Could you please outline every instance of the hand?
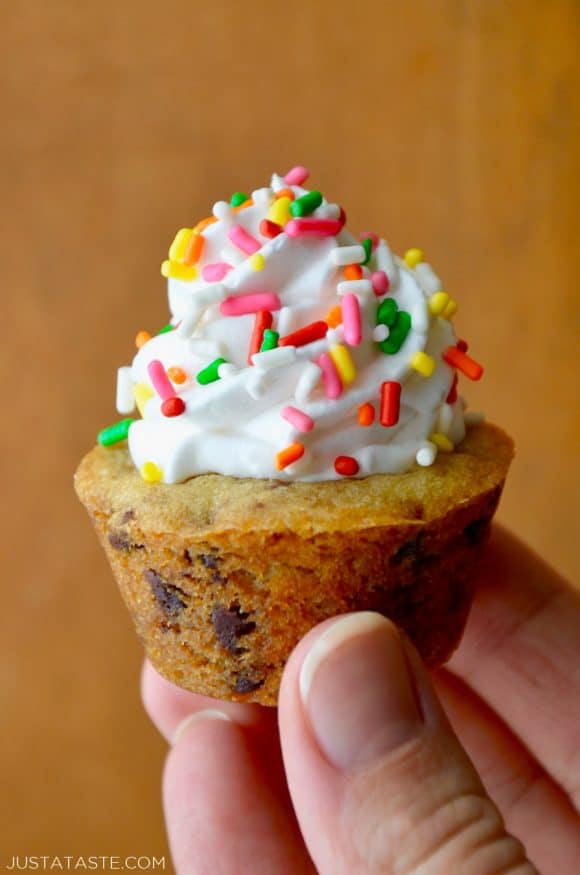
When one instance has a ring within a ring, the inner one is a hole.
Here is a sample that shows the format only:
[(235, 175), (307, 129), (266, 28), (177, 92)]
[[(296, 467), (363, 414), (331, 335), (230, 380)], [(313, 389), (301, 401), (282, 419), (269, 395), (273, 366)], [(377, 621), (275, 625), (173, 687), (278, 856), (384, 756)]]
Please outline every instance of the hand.
[(170, 743), (163, 781), (164, 808), (172, 853), (178, 875), (212, 873), (357, 875), (361, 873), (420, 873), (424, 875), (527, 875), (539, 869), (545, 875), (573, 875), (580, 870), (580, 595), (514, 537), (496, 528), (489, 545), (486, 562), (463, 643), (449, 665), (429, 677), (413, 647), (381, 615), (362, 612), (328, 620), (309, 632), (295, 649), (284, 672), (278, 710), (216, 700), (186, 692), (165, 681), (146, 663), (143, 676), (143, 699), (149, 715)]

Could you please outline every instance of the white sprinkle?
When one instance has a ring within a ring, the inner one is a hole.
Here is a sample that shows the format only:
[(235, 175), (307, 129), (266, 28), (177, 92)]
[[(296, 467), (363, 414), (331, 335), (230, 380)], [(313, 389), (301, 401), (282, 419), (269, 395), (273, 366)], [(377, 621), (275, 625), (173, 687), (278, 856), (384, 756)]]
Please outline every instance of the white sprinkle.
[(376, 259), (377, 270), (382, 270), (386, 273), (392, 288), (398, 281), (399, 270), (392, 253), (385, 240), (381, 239), (379, 242), (374, 254)]
[(278, 311), (277, 324), (276, 329), (282, 338), (291, 332), (293, 325), (293, 309), (289, 307), (283, 307)]
[(447, 403), (443, 403), (440, 408), (437, 423), (437, 431), (447, 436), (451, 427), (453, 418), (453, 409), (451, 405)]
[(322, 371), (318, 365), (313, 362), (307, 362), (304, 367), (296, 386), (295, 391), (295, 400), (299, 403), (303, 403), (307, 401), (311, 392), (315, 387), (320, 379)]
[(116, 398), (116, 409), (121, 414), (131, 414), (135, 408), (135, 401), (133, 391), (133, 383), (131, 375), (131, 367), (127, 366), (118, 368), (117, 375)]
[(274, 195), (273, 190), (269, 187), (263, 187), (252, 192), (252, 199), (256, 205), (264, 206), (268, 206), (272, 203), (274, 199)]
[(412, 328), (415, 332), (424, 333), (428, 332), (429, 322), (426, 301), (423, 299), (413, 307), (411, 315), (411, 324)]
[(330, 260), (333, 264), (338, 265), (360, 264), (366, 259), (366, 251), (362, 245), (351, 245), (347, 246), (337, 247), (331, 250), (330, 255)]
[(329, 328), (325, 336), (326, 347), (330, 347), (336, 344), (341, 344), (344, 340), (344, 329), (342, 324), (333, 328)]
[(420, 262), (415, 268), (415, 275), (425, 294), (429, 296), (442, 289), (442, 285), (441, 281), (434, 271), (429, 263), (425, 262)]
[(337, 285), (337, 291), (340, 296), (350, 293), (364, 297), (372, 295), (372, 284), (370, 280), (364, 279), (359, 280), (352, 280), (339, 282)]
[(271, 178), (271, 188), (276, 192), (280, 190), (288, 187), (287, 183), (285, 182), (284, 178), (274, 173)]
[(296, 348), (293, 346), (284, 346), (261, 352), (259, 352), (252, 355), (252, 362), (259, 370), (267, 370), (283, 366), (294, 362), (296, 358)]
[(426, 442), (426, 444), (419, 449), (416, 454), (416, 460), (419, 465), (424, 467), (428, 467), (432, 465), (437, 455), (437, 448), (432, 442)]
[(212, 212), (216, 219), (221, 220), (229, 218), (231, 214), (232, 207), (228, 202), (224, 201), (219, 201), (214, 204), (212, 208)]
[(373, 330), (373, 339), (377, 342), (381, 342), (387, 339), (388, 335), (389, 337), (390, 330), (388, 326), (383, 324), (378, 324)]
[(480, 424), (485, 421), (485, 413), (478, 411), (468, 411), (464, 413), (464, 421), (466, 426), (471, 426)]
[(217, 372), (220, 379), (227, 379), (233, 376), (238, 373), (238, 369), (233, 363), (224, 362), (218, 366)]
[(317, 208), (314, 214), (316, 218), (333, 219), (337, 219), (340, 215), (340, 207), (336, 204), (326, 203)]

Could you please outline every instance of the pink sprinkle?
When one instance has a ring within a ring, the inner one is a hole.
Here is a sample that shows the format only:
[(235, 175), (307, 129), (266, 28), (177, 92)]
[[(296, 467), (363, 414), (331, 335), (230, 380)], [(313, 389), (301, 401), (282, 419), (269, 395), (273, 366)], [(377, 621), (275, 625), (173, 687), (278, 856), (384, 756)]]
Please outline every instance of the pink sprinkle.
[(254, 293), (238, 296), (231, 296), (223, 300), (220, 304), (220, 310), (223, 316), (237, 316), (256, 313), (262, 310), (279, 310), (282, 305), (280, 299), (277, 294), (268, 292)]
[(152, 360), (147, 366), (148, 373), (154, 388), (163, 401), (175, 395), (175, 391), (167, 375), (164, 367), (160, 360)]
[(209, 282), (220, 282), (232, 268), (232, 265), (224, 262), (219, 262), (206, 265), (202, 269), (202, 275), (203, 279)]
[(377, 247), (379, 242), (379, 238), (377, 234), (369, 231), (365, 231), (358, 235), (361, 242), (365, 239), (371, 239), (371, 251), (374, 251)]
[(342, 393), (342, 384), (340, 378), (333, 361), (328, 353), (322, 353), (316, 361), (322, 372), (322, 378), (327, 397), (331, 399), (337, 399)]
[(306, 167), (298, 165), (292, 168), (284, 177), (285, 182), (289, 185), (301, 186), (309, 177), (309, 172)]
[(384, 271), (380, 270), (371, 274), (371, 281), (374, 294), (378, 297), (388, 293), (390, 283), (387, 275)]
[(362, 332), (360, 306), (357, 296), (350, 293), (342, 296), (342, 311), (344, 335), (345, 341), (351, 346), (358, 346), (362, 338)]
[(233, 225), (228, 232), (228, 236), (231, 242), (249, 256), (253, 254), (261, 249), (261, 243), (250, 234), (240, 225)]
[(302, 219), (292, 219), (285, 225), (284, 230), (289, 237), (301, 237), (305, 236), (316, 237), (325, 237), (334, 236), (339, 233), (344, 224), (339, 220), (330, 220), (311, 218), (304, 218)]
[(286, 406), (281, 411), (281, 416), (299, 431), (305, 433), (310, 432), (314, 426), (314, 420), (302, 411), (292, 406)]

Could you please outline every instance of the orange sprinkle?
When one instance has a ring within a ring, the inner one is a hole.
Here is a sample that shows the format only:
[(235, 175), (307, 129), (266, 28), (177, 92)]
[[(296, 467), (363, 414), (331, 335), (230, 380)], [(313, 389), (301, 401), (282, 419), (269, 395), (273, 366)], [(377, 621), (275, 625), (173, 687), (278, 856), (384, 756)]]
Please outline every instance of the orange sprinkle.
[(342, 323), (342, 315), (341, 304), (335, 306), (326, 314), (325, 321), (331, 328), (335, 328)]
[(286, 188), (280, 190), (275, 193), (275, 199), (278, 199), (282, 197), (287, 197), (291, 200), (294, 200), (295, 198), (294, 192), (290, 188)]
[(140, 330), (137, 334), (135, 338), (135, 346), (139, 349), (147, 342), (151, 339), (151, 334), (144, 330)]
[(304, 445), (298, 442), (290, 445), (283, 450), (276, 454), (275, 462), (277, 470), (282, 470), (302, 457), (305, 451)]
[(344, 267), (343, 275), (345, 280), (357, 280), (361, 279), (363, 275), (361, 266), (358, 264), (351, 264)]
[(187, 378), (185, 371), (181, 367), (173, 366), (167, 369), (167, 375), (172, 382), (177, 384), (181, 384), (185, 382)]
[(212, 215), (199, 221), (193, 229), (193, 233), (201, 234), (204, 229), (217, 221), (216, 217)]
[(371, 426), (374, 421), (375, 417), (375, 410), (373, 406), (370, 402), (366, 402), (358, 407), (358, 424), (365, 427)]
[(183, 264), (188, 265), (194, 265), (199, 261), (204, 243), (204, 237), (198, 232), (194, 232), (191, 237), (184, 254), (183, 260)]
[(252, 198), (248, 198), (248, 199), (232, 209), (232, 213), (237, 213), (242, 210), (246, 209), (254, 204), (254, 202)]

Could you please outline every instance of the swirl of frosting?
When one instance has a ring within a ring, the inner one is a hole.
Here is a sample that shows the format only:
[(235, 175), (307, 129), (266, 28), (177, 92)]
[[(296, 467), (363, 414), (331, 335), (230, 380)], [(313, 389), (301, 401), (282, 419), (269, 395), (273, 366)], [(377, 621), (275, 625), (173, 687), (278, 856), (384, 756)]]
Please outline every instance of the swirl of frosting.
[(457, 370), (476, 380), (483, 371), (456, 339), (450, 318), (457, 308), (418, 249), (408, 251), (403, 260), (393, 256), (386, 242), (369, 233), (359, 241), (346, 230), (344, 212), (317, 192), (304, 189), (308, 171), (296, 167), (284, 177), (273, 175), (270, 186), (214, 204), (212, 217), (177, 233), (161, 272), (167, 277), (171, 324), (141, 345), (130, 368), (119, 368), (117, 406), (120, 413), (132, 413), (136, 402), (142, 419), (126, 420), (130, 455), (145, 479), (175, 483), (208, 471), (240, 477), (318, 481), (407, 471), (416, 464), (431, 465), (439, 451), (450, 451), (465, 435), (463, 400), (456, 394)]

